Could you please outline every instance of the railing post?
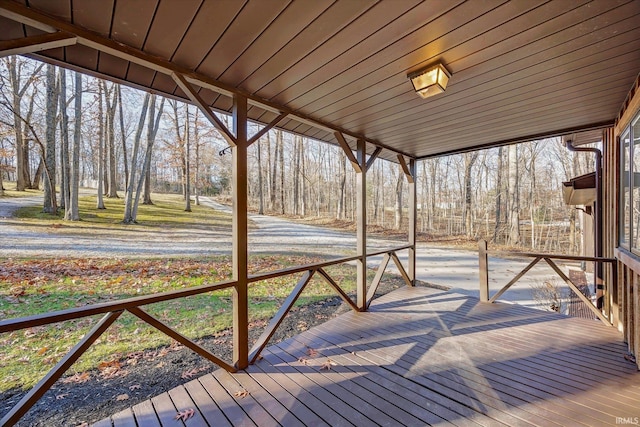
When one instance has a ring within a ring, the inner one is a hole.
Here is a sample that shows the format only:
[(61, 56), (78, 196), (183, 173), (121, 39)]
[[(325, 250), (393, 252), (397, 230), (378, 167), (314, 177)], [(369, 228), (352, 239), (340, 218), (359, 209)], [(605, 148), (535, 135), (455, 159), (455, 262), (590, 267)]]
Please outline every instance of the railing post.
[(367, 234), (366, 230), (367, 218), (366, 164), (366, 142), (363, 140), (357, 140), (357, 161), (360, 166), (360, 172), (356, 173), (357, 195), (357, 253), (359, 257), (357, 264), (357, 292), (356, 303), (359, 311), (367, 311), (367, 254)]
[(234, 345), (233, 354), (234, 364), (237, 369), (245, 369), (248, 365), (248, 278), (248, 229), (247, 206), (247, 98), (235, 94), (233, 106), (233, 125), (237, 144), (232, 148), (233, 158), (233, 223), (232, 227), (233, 241), (232, 255), (233, 261), (233, 278), (236, 282), (233, 292), (233, 341)]
[(480, 294), (480, 302), (489, 302), (489, 278), (488, 265), (487, 242), (484, 240), (479, 240), (478, 244), (479, 246), (479, 272)]
[(410, 173), (413, 178), (409, 183), (409, 205), (408, 218), (409, 222), (408, 227), (408, 242), (411, 246), (408, 251), (408, 273), (412, 286), (415, 286), (416, 280), (416, 252), (417, 230), (417, 203), (416, 180), (416, 159), (410, 159), (409, 164), (409, 169)]

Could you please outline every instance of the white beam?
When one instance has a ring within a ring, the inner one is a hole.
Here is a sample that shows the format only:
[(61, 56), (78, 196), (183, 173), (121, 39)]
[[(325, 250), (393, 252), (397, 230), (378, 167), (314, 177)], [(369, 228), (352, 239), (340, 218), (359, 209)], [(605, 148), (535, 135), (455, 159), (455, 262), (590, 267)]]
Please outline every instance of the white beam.
[(0, 58), (11, 55), (18, 55), (38, 52), (42, 51), (76, 44), (78, 38), (68, 33), (58, 32), (53, 33), (49, 33), (12, 40), (0, 41)]

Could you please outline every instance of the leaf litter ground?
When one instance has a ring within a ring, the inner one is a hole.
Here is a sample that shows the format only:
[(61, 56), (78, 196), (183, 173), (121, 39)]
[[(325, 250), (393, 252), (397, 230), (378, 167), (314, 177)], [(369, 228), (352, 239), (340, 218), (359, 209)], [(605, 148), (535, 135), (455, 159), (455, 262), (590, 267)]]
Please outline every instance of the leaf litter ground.
[[(103, 360), (92, 368), (78, 372), (70, 372), (56, 383), (20, 421), (17, 426), (78, 426), (100, 420), (218, 368), (213, 364), (173, 341), (171, 344), (141, 351), (133, 351), (116, 358)], [(95, 278), (112, 287), (130, 288), (127, 284), (128, 278), (137, 277), (136, 287), (149, 282), (149, 292), (158, 291), (157, 287), (164, 288), (161, 269), (158, 264), (141, 262), (127, 264), (123, 261), (87, 261), (81, 265), (58, 263), (49, 260), (42, 263), (34, 262), (32, 268), (21, 272), (19, 276), (23, 282), (14, 284), (3, 271), (4, 266), (0, 266), (0, 281), (4, 280), (5, 315), (9, 312), (15, 318), (15, 306), (30, 295), (47, 294), (48, 291), (37, 290), (36, 284), (49, 283), (63, 277), (72, 285), (75, 269), (84, 276), (87, 269), (96, 271)], [(350, 309), (336, 296), (323, 297), (319, 294), (296, 306), (288, 315), (271, 340), (270, 344), (284, 340)], [(232, 360), (232, 332), (227, 328), (197, 339), (198, 344), (213, 351), (224, 360)], [(172, 271), (179, 271), (174, 276), (185, 277), (195, 277), (202, 273), (226, 275), (224, 267), (217, 268), (189, 263), (172, 262)], [(0, 393), (0, 414), (5, 414), (26, 393), (20, 386)], [(378, 290), (379, 295), (405, 285), (399, 276), (386, 275)], [(250, 325), (250, 342), (255, 341), (260, 335), (270, 316), (253, 319)], [(266, 257), (257, 263), (259, 269), (271, 269), (273, 262), (282, 262), (274, 258)], [(79, 274), (76, 283), (80, 288), (94, 286), (81, 279)], [(99, 292), (95, 292), (85, 303), (101, 301)], [(306, 258), (303, 263), (314, 262)], [(30, 359), (25, 354), (25, 364)], [(44, 347), (36, 350), (45, 352)], [(293, 260), (297, 265), (300, 260)]]

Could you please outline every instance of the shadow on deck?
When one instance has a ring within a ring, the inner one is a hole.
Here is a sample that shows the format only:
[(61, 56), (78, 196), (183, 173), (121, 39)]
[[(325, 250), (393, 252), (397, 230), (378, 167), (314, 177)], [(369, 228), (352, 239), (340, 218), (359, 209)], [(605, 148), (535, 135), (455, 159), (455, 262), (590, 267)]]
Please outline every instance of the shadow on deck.
[(596, 321), (568, 317), (510, 304), (480, 304), (476, 298), (421, 287), (400, 289), (375, 300), (368, 313), (348, 313), (265, 350), (263, 359), (243, 372), (231, 374), (221, 370), (192, 381), (99, 422), (95, 426), (183, 426), (175, 417), (179, 410), (194, 409), (196, 413), (183, 424), (188, 426), (272, 426), (471, 425), (601, 426), (640, 422), (640, 374), (634, 365), (623, 359), (626, 349), (618, 332)]

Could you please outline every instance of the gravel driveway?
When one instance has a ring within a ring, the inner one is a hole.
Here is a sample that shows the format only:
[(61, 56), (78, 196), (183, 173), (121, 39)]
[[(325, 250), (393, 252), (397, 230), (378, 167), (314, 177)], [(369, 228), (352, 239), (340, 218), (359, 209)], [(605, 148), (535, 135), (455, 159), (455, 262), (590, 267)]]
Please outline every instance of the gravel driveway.
[[(151, 257), (201, 256), (216, 254), (231, 254), (231, 234), (215, 230), (191, 229), (159, 231), (138, 230), (133, 239), (130, 232), (118, 231), (109, 228), (99, 229), (90, 236), (78, 236), (67, 232), (64, 228), (27, 226), (11, 217), (12, 212), (23, 206), (42, 204), (42, 197), (0, 198), (0, 252), (4, 258), (17, 257)], [(330, 255), (338, 257), (354, 255), (356, 248), (355, 234), (321, 227), (297, 223), (280, 218), (261, 215), (249, 215), (250, 220), (257, 226), (250, 231), (249, 239), (250, 253), (309, 253)], [(416, 275), (419, 280), (452, 289), (457, 292), (474, 296), (479, 295), (478, 266), (478, 254), (474, 251), (429, 246), (429, 243), (419, 243), (417, 251)], [(531, 271), (516, 285), (503, 295), (501, 299), (534, 306), (530, 291), (532, 285), (539, 284), (555, 275), (550, 268), (541, 265)], [(528, 260), (523, 261), (490, 257), (490, 284), (492, 293), (497, 291), (527, 264)], [(368, 252), (405, 245), (402, 241), (368, 238)], [(214, 209), (229, 212), (231, 208), (201, 196), (201, 203)], [(382, 256), (368, 258), (369, 267), (377, 268)], [(407, 251), (400, 251), (399, 256), (406, 266)], [(397, 273), (395, 265), (390, 261), (388, 271)]]

